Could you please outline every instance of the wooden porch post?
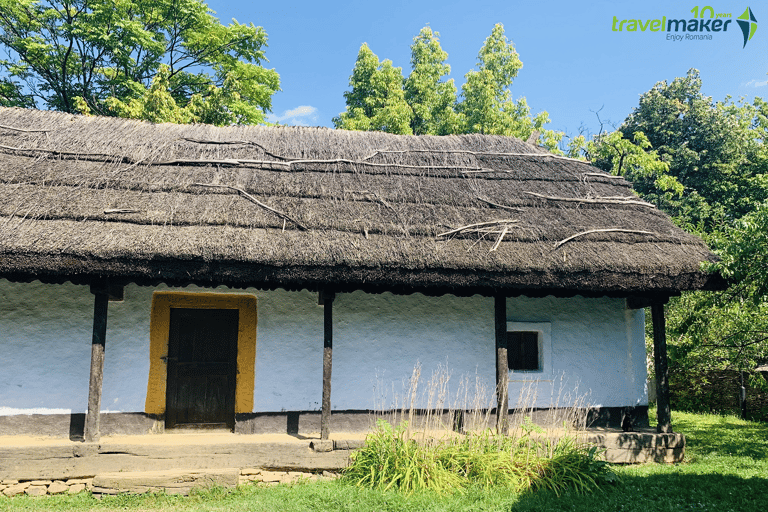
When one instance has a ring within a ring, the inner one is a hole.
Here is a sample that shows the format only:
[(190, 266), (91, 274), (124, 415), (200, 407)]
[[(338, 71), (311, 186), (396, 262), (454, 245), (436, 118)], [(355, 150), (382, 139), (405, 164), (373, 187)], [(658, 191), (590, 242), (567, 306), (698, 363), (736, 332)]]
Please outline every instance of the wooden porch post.
[(108, 285), (105, 280), (91, 285), (90, 290), (94, 297), (94, 311), (89, 389), (88, 409), (84, 429), (84, 438), (86, 442), (94, 442), (100, 439), (100, 407), (102, 392), (103, 373), (108, 309), (108, 301), (123, 301), (123, 287), (119, 285)]
[(100, 405), (101, 401), (106, 331), (107, 326), (108, 298), (106, 291), (102, 292), (93, 290), (94, 294), (94, 312), (92, 342), (88, 407), (84, 431), (85, 442), (94, 442), (100, 439)]
[(508, 365), (507, 335), (506, 312), (506, 296), (500, 295), (496, 295), (494, 299), (495, 319), (496, 363), (497, 418), (496, 426), (497, 432), (504, 435), (508, 434), (508, 412), (509, 408), (508, 391), (509, 374)]
[(320, 291), (320, 301), (324, 308), (324, 340), (323, 363), (323, 382), (322, 401), (321, 424), (321, 440), (325, 440), (329, 439), (331, 408), (331, 387), (332, 365), (332, 353), (333, 335), (332, 328), (333, 324), (332, 320), (333, 302), (335, 297), (335, 293), (326, 291)]
[(660, 433), (667, 433), (672, 432), (669, 394), (668, 367), (664, 309), (666, 301), (660, 302), (655, 302), (651, 305), (654, 343), (654, 360), (656, 379), (657, 423), (657, 431)]

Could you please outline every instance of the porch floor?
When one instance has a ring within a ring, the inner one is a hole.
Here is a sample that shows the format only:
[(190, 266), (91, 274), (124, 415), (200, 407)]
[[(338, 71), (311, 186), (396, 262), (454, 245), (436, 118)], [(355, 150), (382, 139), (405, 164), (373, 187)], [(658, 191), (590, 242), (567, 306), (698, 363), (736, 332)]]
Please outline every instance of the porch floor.
[[(34, 481), (61, 481), (85, 479), (104, 474), (139, 472), (191, 472), (202, 476), (203, 480), (210, 482), (210, 471), (225, 468), (239, 473), (244, 470), (285, 471), (301, 471), (321, 474), (325, 471), (336, 472), (346, 466), (351, 449), (361, 446), (365, 436), (364, 432), (332, 433), (330, 441), (320, 441), (319, 433), (302, 435), (276, 434), (236, 434), (225, 431), (184, 431), (158, 434), (104, 436), (99, 442), (89, 443), (62, 438), (31, 436), (0, 436), (0, 483)], [(606, 460), (617, 463), (678, 462), (683, 460), (685, 441), (683, 434), (658, 434), (649, 429), (626, 433), (616, 429), (600, 428), (578, 432), (578, 439), (605, 449)], [(559, 437), (563, 431), (547, 430), (544, 436)], [(182, 479), (193, 481), (196, 477), (188, 475)]]

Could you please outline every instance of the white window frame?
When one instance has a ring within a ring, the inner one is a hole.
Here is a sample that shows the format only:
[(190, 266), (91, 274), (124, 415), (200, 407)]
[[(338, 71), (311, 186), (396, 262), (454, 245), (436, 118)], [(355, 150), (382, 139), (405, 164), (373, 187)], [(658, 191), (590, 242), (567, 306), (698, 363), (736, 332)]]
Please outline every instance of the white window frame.
[(551, 326), (551, 322), (507, 322), (507, 332), (538, 332), (540, 370), (509, 370), (509, 382), (524, 382), (536, 380), (551, 380), (553, 376)]

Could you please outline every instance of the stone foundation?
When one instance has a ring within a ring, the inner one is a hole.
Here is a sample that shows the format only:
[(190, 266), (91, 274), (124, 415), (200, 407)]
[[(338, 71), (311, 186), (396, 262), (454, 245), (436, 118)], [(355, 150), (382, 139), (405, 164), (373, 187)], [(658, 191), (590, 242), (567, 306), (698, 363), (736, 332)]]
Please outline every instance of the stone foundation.
[(103, 494), (112, 495), (126, 493), (163, 492), (170, 494), (187, 494), (194, 488), (215, 485), (225, 487), (233, 487), (238, 485), (259, 484), (267, 485), (290, 484), (306, 481), (329, 480), (338, 478), (338, 474), (326, 471), (319, 473), (292, 471), (274, 471), (258, 468), (247, 468), (243, 469), (231, 468), (217, 470), (213, 469), (194, 471), (156, 471), (105, 473), (91, 478), (76, 478), (60, 480), (31, 480), (21, 481), (8, 479), (0, 481), (0, 495), (10, 497), (24, 494), (34, 496), (65, 494), (75, 494), (87, 490), (96, 495)]
[[(348, 465), (351, 451), (362, 446), (364, 435), (325, 440), (287, 435), (240, 435), (227, 432), (190, 434), (167, 434), (105, 438), (99, 444), (45, 439), (7, 439), (0, 448), (0, 495), (11, 496), (22, 494), (35, 495), (73, 493), (88, 489), (95, 493), (108, 494), (162, 490), (171, 493), (188, 493), (193, 487), (214, 485), (233, 486), (247, 482), (288, 483), (304, 478), (313, 479), (339, 472)], [(659, 434), (647, 429), (635, 433), (606, 429), (569, 432), (578, 442), (592, 444), (603, 450), (607, 461), (613, 463), (678, 463), (684, 460), (685, 437), (679, 433)], [(555, 440), (565, 433), (562, 429), (533, 434)]]
[[(306, 435), (320, 431), (320, 411), (286, 411), (279, 412), (245, 413), (236, 414), (234, 432), (240, 434), (271, 434)], [(44, 436), (82, 440), (85, 420), (85, 413), (0, 416), (0, 435), (21, 435)], [(165, 431), (163, 417), (137, 412), (124, 413), (102, 413), (100, 419), (100, 432), (102, 436), (159, 434)], [(628, 415), (636, 428), (648, 427), (648, 407), (644, 405), (633, 407), (612, 407), (592, 408), (578, 413), (585, 418), (579, 427), (621, 427), (624, 417)], [(388, 412), (364, 410), (341, 410), (332, 412), (331, 426), (332, 432), (369, 432), (378, 418), (389, 418), (392, 414)], [(530, 417), (531, 421), (542, 426), (561, 426), (563, 421), (571, 420), (574, 412), (569, 408), (536, 408), (523, 411), (510, 409), (510, 422), (522, 422), (524, 417)], [(438, 413), (444, 424), (460, 428), (462, 411), (443, 411)], [(495, 411), (482, 411), (480, 415), (487, 415), (489, 427), (495, 426)], [(415, 426), (427, 414), (427, 410), (414, 410)]]
[(0, 480), (0, 494), (10, 497), (25, 494), (33, 496), (64, 494), (64, 493), (73, 494), (92, 489), (93, 478), (71, 478), (73, 479), (55, 480), (29, 480), (23, 481), (8, 479)]

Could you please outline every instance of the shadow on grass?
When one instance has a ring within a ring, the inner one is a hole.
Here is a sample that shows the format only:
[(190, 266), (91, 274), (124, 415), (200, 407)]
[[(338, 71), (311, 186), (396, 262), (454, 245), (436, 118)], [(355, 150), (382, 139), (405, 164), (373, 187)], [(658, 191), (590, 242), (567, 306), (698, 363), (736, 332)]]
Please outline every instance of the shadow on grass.
[(561, 510), (599, 512), (633, 511), (646, 512), (680, 510), (713, 511), (740, 511), (763, 510), (768, 500), (768, 478), (756, 477), (746, 478), (730, 475), (673, 473), (645, 476), (623, 476), (622, 484), (584, 495), (565, 493), (558, 496), (550, 492), (532, 492), (523, 494), (510, 510), (515, 511), (557, 511)]

